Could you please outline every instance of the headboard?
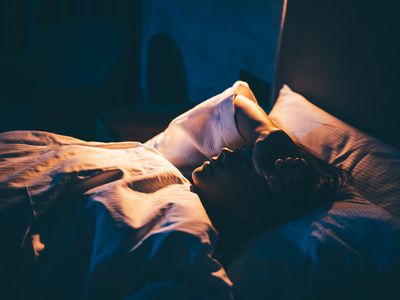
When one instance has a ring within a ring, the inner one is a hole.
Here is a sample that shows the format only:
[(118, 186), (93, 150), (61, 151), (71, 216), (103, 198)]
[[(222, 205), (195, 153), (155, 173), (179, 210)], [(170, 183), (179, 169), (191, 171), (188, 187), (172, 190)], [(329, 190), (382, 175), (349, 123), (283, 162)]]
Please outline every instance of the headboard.
[(339, 0), (331, 1), (309, 0), (288, 0), (285, 18), (280, 40), (280, 46), (274, 90), (275, 99), (283, 83), (287, 83), (292, 89), (302, 94), (312, 102), (344, 121), (388, 143), (400, 148), (400, 100), (396, 90), (399, 70), (399, 52), (398, 42), (400, 27), (394, 25), (396, 18), (394, 8), (383, 4), (370, 4), (371, 1), (357, 1)]

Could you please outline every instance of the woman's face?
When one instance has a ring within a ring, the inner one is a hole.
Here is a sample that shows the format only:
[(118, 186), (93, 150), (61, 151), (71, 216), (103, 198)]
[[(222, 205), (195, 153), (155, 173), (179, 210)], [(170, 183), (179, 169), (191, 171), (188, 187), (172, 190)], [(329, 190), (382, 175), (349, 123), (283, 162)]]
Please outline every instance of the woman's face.
[(229, 212), (234, 215), (240, 214), (240, 212), (248, 208), (248, 200), (254, 196), (258, 189), (259, 183), (256, 178), (251, 161), (252, 155), (252, 148), (248, 147), (233, 151), (224, 147), (218, 156), (214, 156), (193, 171), (192, 176), (193, 182), (202, 198), (203, 203), (207, 206), (211, 206), (214, 208)]

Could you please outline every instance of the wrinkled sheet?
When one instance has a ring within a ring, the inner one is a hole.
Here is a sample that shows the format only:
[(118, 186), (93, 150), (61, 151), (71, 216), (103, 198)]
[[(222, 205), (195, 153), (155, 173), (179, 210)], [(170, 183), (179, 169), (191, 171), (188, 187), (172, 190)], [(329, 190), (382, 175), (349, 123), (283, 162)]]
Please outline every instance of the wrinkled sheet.
[(39, 295), (44, 298), (64, 299), (231, 299), (231, 283), (224, 270), (212, 256), (217, 240), (217, 235), (197, 195), (190, 190), (190, 182), (167, 160), (154, 148), (135, 142), (110, 143), (86, 142), (74, 138), (38, 131), (15, 131), (0, 134), (0, 185), (11, 201), (14, 190), (26, 190), (26, 200), (34, 203), (44, 195), (48, 197), (61, 190), (68, 180), (76, 180), (74, 195), (82, 191), (84, 197), (63, 200), (62, 210), (54, 212), (56, 216), (40, 236), (45, 247), (40, 254), (30, 290), (31, 295)]

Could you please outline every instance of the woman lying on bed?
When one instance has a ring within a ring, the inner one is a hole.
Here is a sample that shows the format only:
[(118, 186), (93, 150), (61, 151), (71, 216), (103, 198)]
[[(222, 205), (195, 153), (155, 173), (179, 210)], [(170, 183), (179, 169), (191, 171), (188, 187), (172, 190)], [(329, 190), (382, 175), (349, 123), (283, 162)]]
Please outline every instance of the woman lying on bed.
[[(0, 135), (0, 186), (1, 198), (0, 215), (1, 229), (9, 247), (5, 251), (2, 259), (11, 257), (27, 244), (27, 236), (37, 233), (53, 240), (57, 235), (47, 233), (63, 221), (61, 217), (75, 199), (89, 198), (108, 213), (104, 216), (95, 209), (96, 230), (92, 238), (84, 237), (90, 242), (89, 249), (104, 248), (109, 250), (92, 250), (90, 274), (84, 277), (86, 295), (108, 295), (104, 290), (104, 273), (113, 289), (107, 290), (114, 299), (116, 291), (126, 296), (135, 285), (127, 284), (122, 287), (124, 280), (111, 284), (110, 274), (130, 273), (132, 269), (121, 271), (125, 262), (118, 268), (108, 262), (106, 267), (93, 257), (99, 253), (114, 253), (110, 247), (122, 242), (117, 237), (121, 226), (134, 232), (127, 243), (123, 232), (124, 246), (131, 255), (154, 235), (160, 235), (160, 229), (174, 223), (185, 224), (178, 231), (188, 232), (201, 237), (203, 243), (206, 229), (198, 233), (198, 216), (204, 222), (205, 218), (187, 210), (188, 201), (179, 203), (170, 197), (193, 198), (193, 192), (197, 194), (219, 236), (217, 251), (222, 261), (228, 262), (242, 242), (257, 233), (294, 218), (315, 208), (324, 201), (328, 201), (340, 188), (344, 179), (341, 172), (315, 157), (302, 147), (294, 143), (288, 135), (277, 127), (257, 104), (253, 94), (246, 83), (238, 82), (224, 92), (204, 102), (173, 120), (167, 129), (144, 144), (136, 143), (93, 143), (42, 132), (10, 132)], [(165, 212), (172, 209), (170, 203), (183, 206), (186, 215), (180, 216), (181, 223), (168, 218)], [(179, 168), (196, 167), (191, 175), (192, 185), (170, 163)], [(8, 271), (22, 263), (8, 258)], [(43, 246), (39, 241), (34, 247), (36, 257)], [(160, 216), (169, 219), (167, 223), (158, 224)], [(96, 237), (104, 243), (94, 243)], [(224, 282), (230, 281), (222, 276)], [(110, 215), (113, 221), (107, 221)]]
[(227, 263), (240, 245), (242, 241), (262, 231), (300, 216), (316, 208), (324, 202), (329, 201), (341, 190), (346, 180), (346, 174), (316, 157), (299, 144), (294, 143), (286, 133), (277, 127), (258, 104), (251, 90), (244, 84), (238, 84), (234, 99), (235, 119), (236, 126), (245, 146), (234, 150), (224, 147), (218, 155), (205, 162), (192, 173), (193, 187), (198, 194), (211, 219), (221, 234), (218, 249), (222, 255), (221, 260)]

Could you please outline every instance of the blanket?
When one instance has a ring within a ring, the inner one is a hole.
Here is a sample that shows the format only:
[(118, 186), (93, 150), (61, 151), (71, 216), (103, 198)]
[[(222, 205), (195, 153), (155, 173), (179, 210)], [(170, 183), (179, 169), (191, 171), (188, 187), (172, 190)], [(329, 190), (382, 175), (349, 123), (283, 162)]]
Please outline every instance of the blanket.
[(32, 208), (30, 221), (26, 222), (22, 244), (28, 243), (33, 235), (34, 262), (29, 282), (17, 282), (16, 287), (19, 295), (29, 295), (29, 298), (60, 299), (231, 299), (231, 283), (220, 263), (212, 257), (217, 240), (217, 235), (197, 195), (191, 191), (190, 182), (166, 159), (155, 148), (136, 142), (107, 143), (87, 142), (73, 138), (40, 131), (14, 131), (0, 134), (0, 190), (1, 202), (0, 211), (19, 201), (23, 206)]

